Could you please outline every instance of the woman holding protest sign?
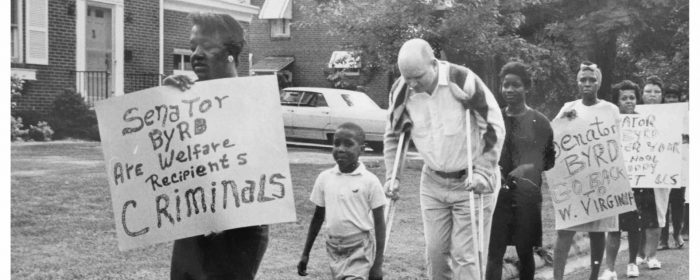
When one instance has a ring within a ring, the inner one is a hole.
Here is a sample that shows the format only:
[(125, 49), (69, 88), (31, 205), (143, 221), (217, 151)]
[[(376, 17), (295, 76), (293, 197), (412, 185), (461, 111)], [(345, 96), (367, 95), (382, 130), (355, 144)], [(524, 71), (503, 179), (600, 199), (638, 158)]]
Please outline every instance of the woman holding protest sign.
[[(666, 222), (661, 232), (660, 245), (662, 250), (669, 249), (668, 239), (669, 241), (669, 224), (671, 224), (673, 228), (673, 238), (675, 243), (675, 247), (679, 249), (683, 248), (685, 244), (683, 240), (680, 236), (681, 228), (683, 227), (685, 199), (686, 186), (682, 186), (679, 188), (674, 188), (670, 190), (669, 201), (669, 206), (667, 211)], [(681, 94), (679, 86), (672, 84), (664, 91), (663, 103), (673, 103), (680, 102), (680, 96)]]
[[(569, 252), (574, 236), (577, 232), (588, 232), (590, 241), (591, 255), (591, 273), (589, 279), (593, 280), (597, 279), (605, 247), (605, 232), (616, 231), (618, 227), (618, 220), (616, 215), (612, 217), (604, 218), (583, 224), (564, 229), (557, 230), (557, 237), (554, 248), (553, 271), (553, 276), (555, 280), (562, 280)], [(619, 120), (619, 110), (614, 104), (597, 98), (597, 94), (602, 78), (602, 74), (599, 68), (594, 64), (590, 62), (583, 62), (580, 66), (577, 76), (577, 81), (578, 89), (581, 99), (569, 102), (564, 105), (555, 118), (582, 118), (586, 120), (590, 119), (591, 123), (596, 122), (595, 118), (603, 111), (611, 119)]]
[[(665, 188), (653, 188), (653, 199), (642, 199), (640, 202), (642, 213), (642, 227), (646, 230), (642, 236), (642, 240), (640, 245), (639, 256), (636, 261), (638, 265), (645, 264), (648, 268), (653, 270), (661, 268), (661, 263), (656, 257), (657, 248), (660, 238), (661, 226), (665, 224), (666, 214), (668, 206), (670, 190)], [(645, 81), (642, 97), (643, 104), (661, 104), (664, 86), (662, 80), (656, 76), (650, 76)]]
[[(640, 246), (642, 223), (642, 213), (640, 209), (642, 205), (642, 201), (653, 201), (653, 193), (650, 189), (636, 188), (632, 188), (634, 195), (634, 199), (638, 209), (618, 215), (619, 225), (619, 230), (608, 232), (606, 243), (606, 269), (598, 280), (612, 280), (617, 279), (617, 274), (615, 271), (615, 262), (619, 250), (622, 230), (628, 232), (629, 256), (629, 260), (626, 273), (627, 277), (639, 277), (639, 271), (636, 262), (637, 254)], [(635, 109), (637, 104), (641, 99), (640, 89), (638, 85), (629, 80), (625, 80), (613, 86), (611, 100), (617, 103), (619, 108), (620, 114), (636, 114)]]
[(500, 73), (502, 84), (501, 92), (507, 104), (506, 108), (502, 110), (506, 131), (506, 135), (499, 163), (502, 175), (502, 187), (498, 194), (497, 202), (493, 214), (486, 272), (486, 279), (500, 280), (502, 275), (503, 256), (507, 245), (515, 245), (520, 263), (519, 279), (534, 279), (535, 267), (533, 247), (542, 245), (541, 195), (542, 172), (551, 168), (554, 164), (554, 150), (552, 129), (547, 118), (539, 112), (529, 107), (525, 101), (532, 84), (530, 74), (525, 64), (518, 62), (510, 62), (503, 66)]
[[(220, 232), (180, 239), (174, 242), (171, 267), (171, 279), (254, 279), (263, 256), (267, 248), (269, 230), (267, 225), (263, 225), (227, 230)], [(192, 68), (200, 81), (216, 79), (237, 77), (238, 56), (245, 45), (244, 32), (240, 24), (232, 16), (225, 14), (199, 13), (190, 15), (193, 25), (190, 36), (190, 42), (192, 53), (191, 60)], [(185, 92), (195, 82), (185, 75), (175, 75), (165, 78), (163, 84), (178, 87)]]

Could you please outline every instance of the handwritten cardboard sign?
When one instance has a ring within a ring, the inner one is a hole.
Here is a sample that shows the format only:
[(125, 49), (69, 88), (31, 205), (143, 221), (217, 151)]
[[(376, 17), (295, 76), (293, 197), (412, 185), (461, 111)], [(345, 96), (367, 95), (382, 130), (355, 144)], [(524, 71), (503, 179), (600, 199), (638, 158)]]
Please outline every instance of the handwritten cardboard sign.
[[(681, 187), (689, 187), (689, 112), (686, 110), (684, 113), (683, 124), (683, 128), (681, 149), (681, 153), (683, 164), (681, 171)], [(686, 196), (689, 192), (687, 189), (685, 192)], [(688, 108), (688, 103), (685, 103), (686, 108)], [(688, 201), (687, 197), (685, 201)]]
[(684, 113), (687, 113), (687, 104), (681, 103), (669, 104), (643, 105), (637, 106), (635, 111), (639, 114), (621, 114), (622, 147), (625, 163), (632, 187), (637, 188), (679, 188), (682, 184), (682, 178), (681, 174), (683, 166), (682, 148), (682, 138)]
[(125, 250), (156, 243), (240, 227), (295, 221), (296, 216), (276, 78), (272, 76), (220, 79), (197, 83), (185, 92), (170, 86), (153, 88), (105, 100), (96, 104), (96, 109), (113, 206), (119, 249)]
[(619, 143), (620, 135), (619, 128), (615, 116), (608, 111), (592, 108), (587, 112), (579, 112), (577, 117), (572, 119), (564, 118), (558, 118), (552, 121), (551, 125), (554, 132), (554, 142), (556, 153), (556, 159), (555, 166), (545, 173), (552, 199), (555, 212), (555, 229), (563, 229), (636, 209), (633, 195), (624, 166), (622, 154)]
[[(682, 165), (680, 177), (680, 186), (683, 187), (688, 187), (689, 185), (689, 144), (686, 142), (681, 145)], [(688, 192), (686, 189), (686, 193)]]

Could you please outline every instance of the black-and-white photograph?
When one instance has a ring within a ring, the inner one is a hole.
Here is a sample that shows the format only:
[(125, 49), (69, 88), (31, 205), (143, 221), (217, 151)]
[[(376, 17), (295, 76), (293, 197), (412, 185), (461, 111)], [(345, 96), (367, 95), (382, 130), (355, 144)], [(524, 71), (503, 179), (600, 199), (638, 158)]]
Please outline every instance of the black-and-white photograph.
[(258, 280), (316, 279), (545, 280), (692, 279), (700, 270), (690, 268), (690, 208), (692, 175), (689, 136), (692, 118), (690, 99), (690, 0), (7, 0), (4, 11), (10, 20), (11, 121), (9, 151), (9, 226), (5, 235), (10, 253), (3, 272), (10, 279), (87, 279)]

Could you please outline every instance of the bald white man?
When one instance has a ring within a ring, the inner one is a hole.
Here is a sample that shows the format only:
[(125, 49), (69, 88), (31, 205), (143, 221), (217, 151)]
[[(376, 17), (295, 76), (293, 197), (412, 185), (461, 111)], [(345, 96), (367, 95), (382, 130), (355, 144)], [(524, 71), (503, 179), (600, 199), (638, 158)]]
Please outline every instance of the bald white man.
[[(479, 279), (474, 252), (470, 214), (469, 191), (479, 194), (484, 201), (484, 249), (488, 248), (493, 191), (500, 189), (498, 163), (505, 134), (504, 122), (497, 103), (493, 95), (477, 75), (467, 68), (436, 59), (429, 43), (421, 39), (413, 39), (404, 43), (398, 54), (398, 66), (402, 76), (394, 83), (390, 95), (390, 106), (384, 141), (384, 151), (386, 170), (392, 170), (400, 133), (407, 130), (424, 161), (420, 182), (420, 199), (426, 244), (426, 255), (428, 266), (429, 279)], [(385, 189), (388, 197), (398, 198), (398, 182), (387, 177)], [(473, 161), (473, 177), (469, 185), (466, 171), (469, 160)], [(471, 131), (466, 131), (466, 117), (471, 119)], [(471, 135), (471, 147), (467, 146), (467, 135)], [(486, 256), (485, 251), (482, 257), (482, 272)], [(468, 149), (472, 149), (472, 159), (468, 158)], [(472, 109), (468, 117), (465, 109)], [(475, 199), (476, 208), (481, 202)]]

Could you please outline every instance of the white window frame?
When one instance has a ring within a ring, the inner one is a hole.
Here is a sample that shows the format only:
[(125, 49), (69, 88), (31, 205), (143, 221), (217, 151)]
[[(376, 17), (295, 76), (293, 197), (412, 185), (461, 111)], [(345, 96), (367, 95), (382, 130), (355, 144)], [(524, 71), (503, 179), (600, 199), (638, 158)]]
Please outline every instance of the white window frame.
[(24, 20), (23, 13), (23, 0), (10, 0), (16, 3), (16, 10), (11, 12), (15, 12), (16, 14), (17, 23), (16, 26), (12, 26), (11, 29), (16, 29), (16, 33), (11, 32), (11, 36), (16, 36), (14, 43), (11, 47), (15, 54), (16, 55), (11, 57), (11, 63), (23, 63), (23, 56), (24, 52), (23, 47), (23, 40), (24, 38), (23, 33), (24, 25), (23, 18)]
[[(24, 10), (26, 22), (25, 25), (26, 30), (25, 43), (26, 48), (30, 49), (33, 47), (32, 43), (36, 44), (38, 42), (32, 42), (31, 39), (36, 37), (31, 37), (31, 32), (34, 31), (43, 32), (43, 38), (45, 45), (42, 46), (43, 57), (34, 57), (30, 51), (25, 49), (26, 55), (25, 62), (29, 64), (49, 65), (49, 35), (48, 37), (49, 29), (48, 15), (49, 13), (49, 5), (48, 0), (26, 0), (26, 9)], [(37, 9), (31, 5), (38, 4), (44, 6), (44, 12), (41, 16), (45, 22), (45, 26), (32, 25), (32, 18), (31, 13)]]
[(11, 75), (19, 78), (25, 80), (36, 80), (36, 74), (37, 70), (35, 69), (15, 68), (11, 68)]
[(291, 24), (291, 20), (289, 19), (282, 18), (280, 19), (271, 19), (269, 20), (270, 28), (270, 34), (271, 38), (290, 38), (291, 36), (291, 29), (290, 31)]
[(190, 64), (191, 62), (192, 51), (188, 49), (184, 49), (174, 48), (172, 54), (174, 56), (180, 56), (180, 66), (179, 70), (174, 64), (173, 67), (173, 75), (181, 75), (196, 76), (196, 75), (193, 70), (186, 70), (185, 65), (185, 56), (189, 56), (190, 58)]

